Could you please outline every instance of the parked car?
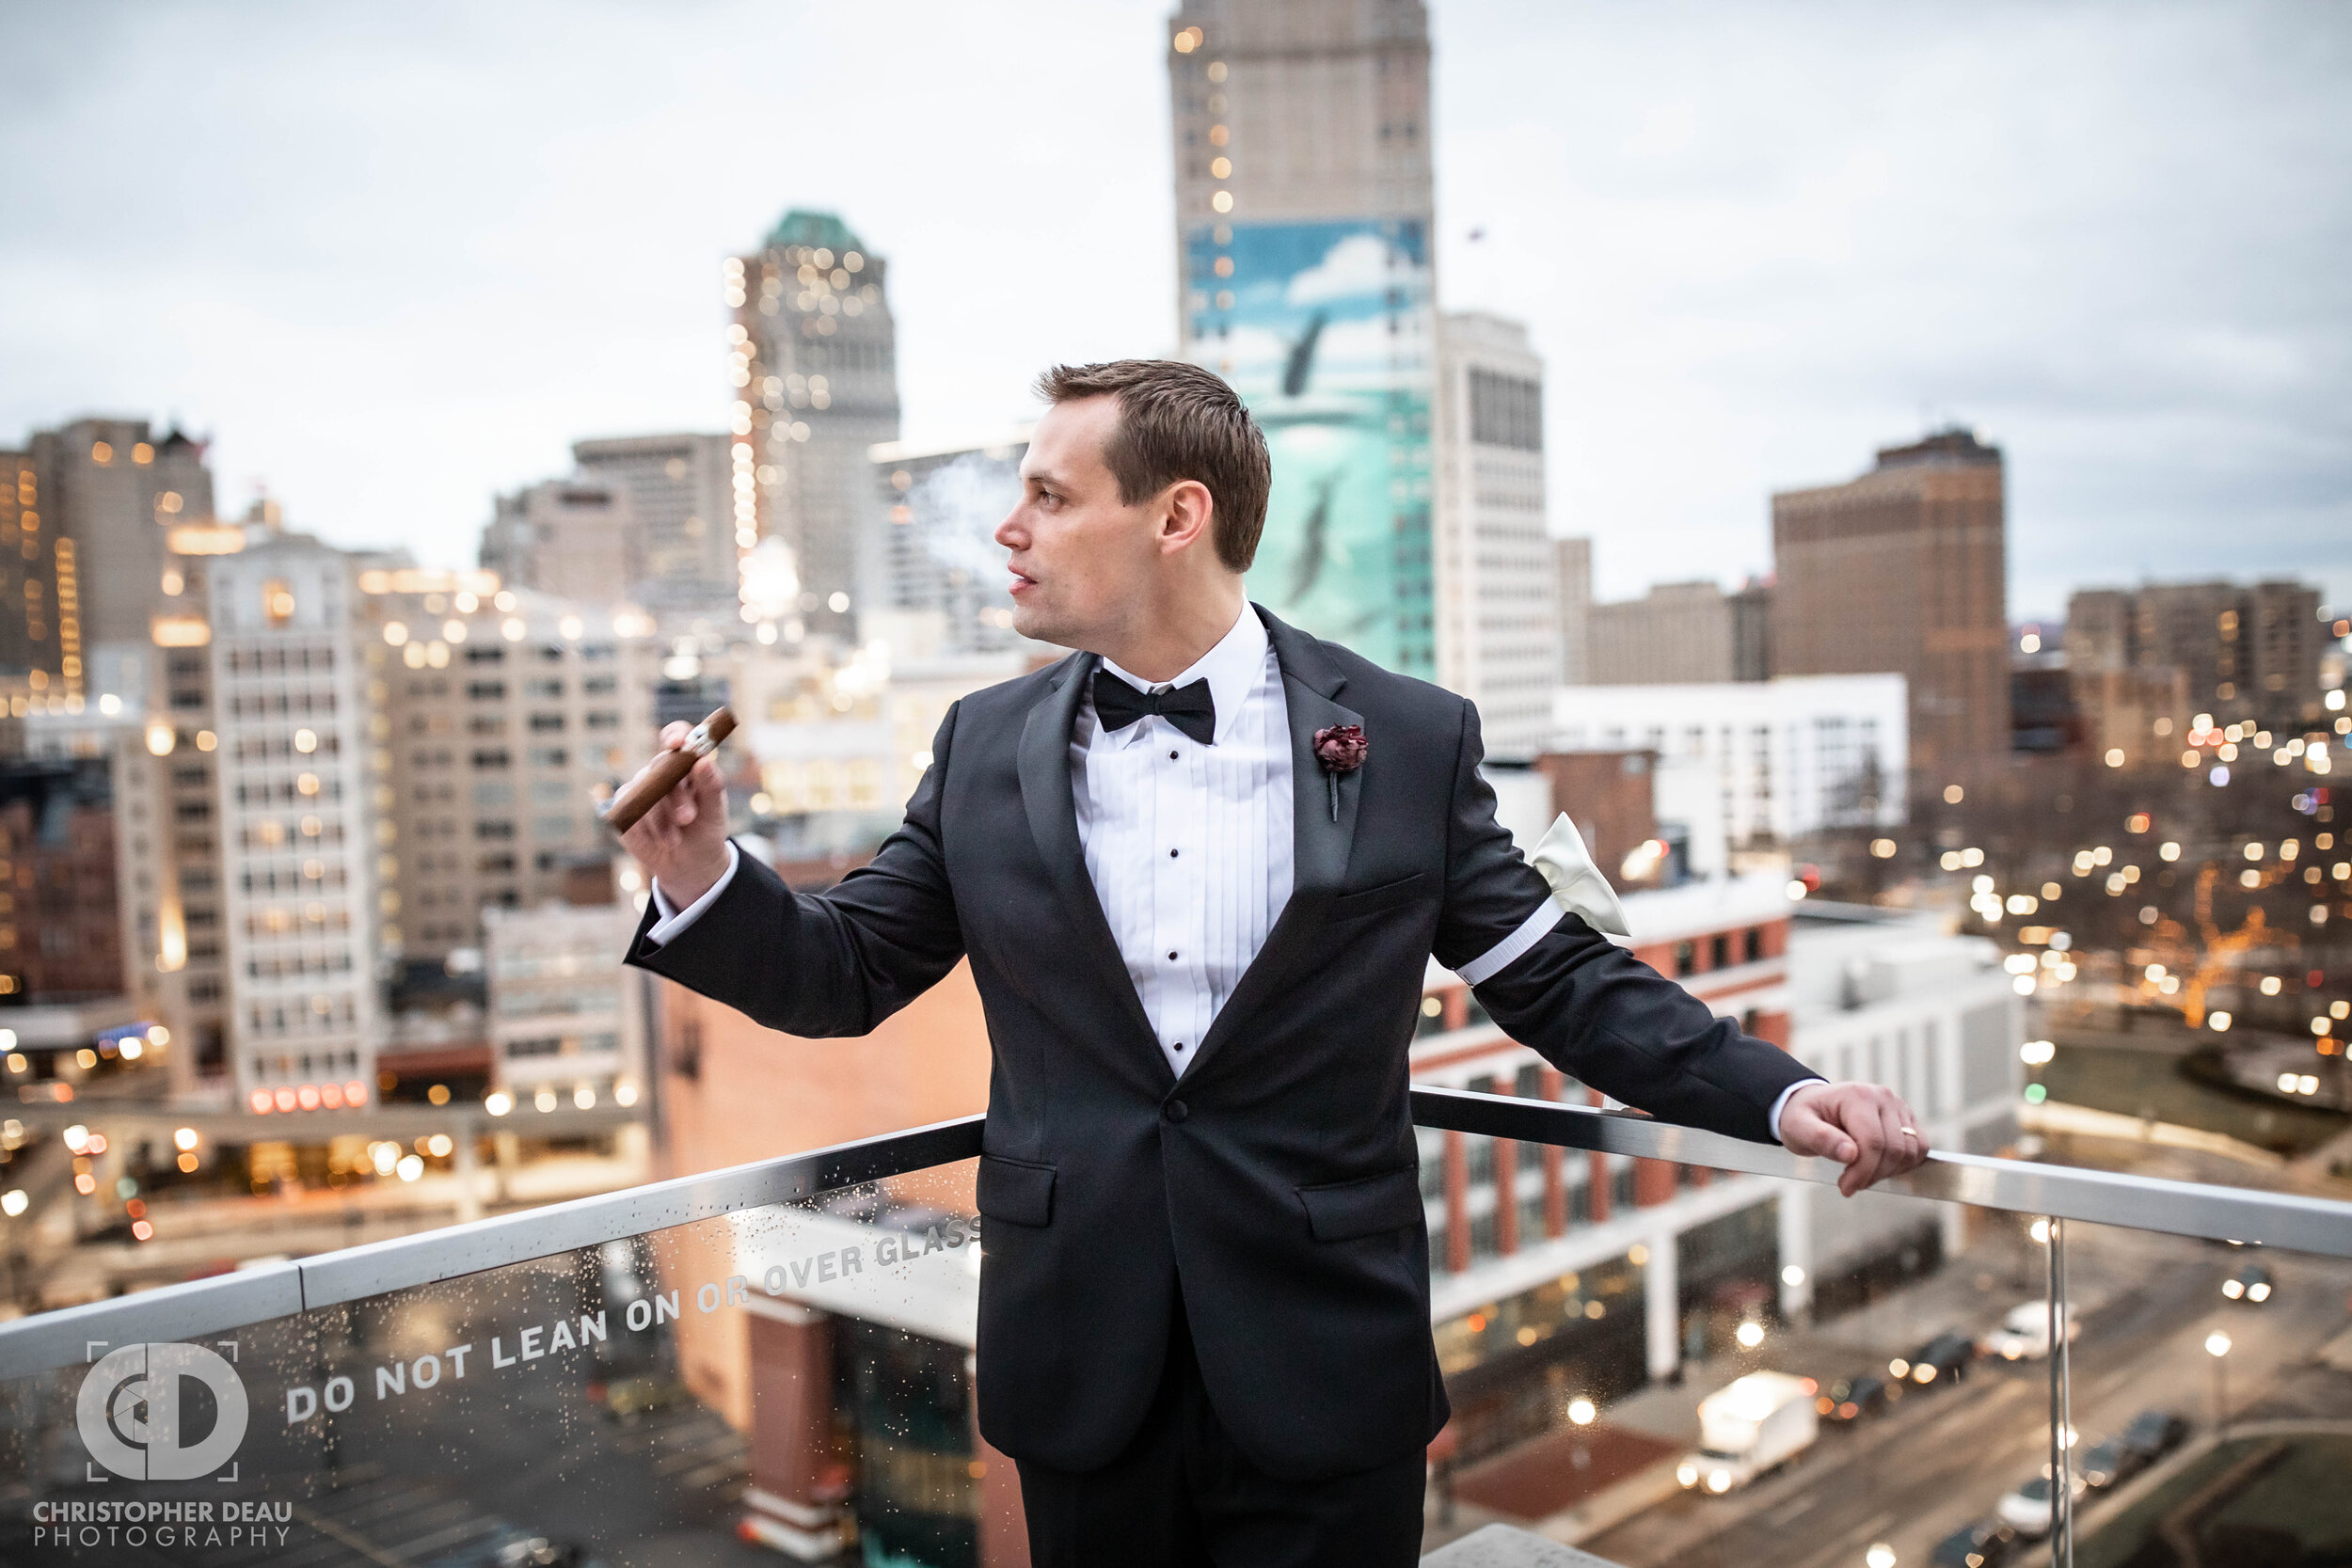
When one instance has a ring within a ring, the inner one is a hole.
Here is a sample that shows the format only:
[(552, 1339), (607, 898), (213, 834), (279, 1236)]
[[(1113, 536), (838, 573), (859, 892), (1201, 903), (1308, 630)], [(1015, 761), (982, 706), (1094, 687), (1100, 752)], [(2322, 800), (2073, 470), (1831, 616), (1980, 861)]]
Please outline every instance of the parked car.
[(1892, 1375), (1922, 1386), (1956, 1382), (1963, 1376), (1975, 1354), (1975, 1345), (1969, 1336), (1951, 1330), (1931, 1339), (1909, 1356), (1890, 1362), (1889, 1370)]
[[(2051, 1500), (2054, 1489), (2050, 1478), (2044, 1474), (2034, 1476), (2000, 1498), (1994, 1511), (1998, 1520), (2026, 1539), (2039, 1540), (2049, 1533), (2052, 1523)], [(2077, 1501), (2089, 1490), (2083, 1476), (2079, 1472), (2070, 1474), (2070, 1491)]]
[(1836, 1380), (1816, 1401), (1816, 1408), (1824, 1419), (1841, 1422), (1850, 1422), (1884, 1410), (1888, 1400), (1887, 1380), (1875, 1374), (1865, 1374), (1854, 1378)]
[(2153, 1408), (2134, 1418), (2116, 1440), (2136, 1458), (2137, 1467), (2144, 1468), (2179, 1447), (2185, 1442), (2191, 1429), (2187, 1419), (2174, 1412)]
[(1988, 1519), (1966, 1527), (1949, 1535), (1934, 1548), (1931, 1560), (1932, 1568), (2001, 1568), (2019, 1544), (2016, 1532), (1997, 1519)]
[(2147, 1462), (2117, 1438), (2106, 1438), (2081, 1451), (2074, 1465), (2090, 1492), (2100, 1492), (2118, 1484), (2145, 1466)]
[(2274, 1293), (2274, 1277), (2267, 1266), (2257, 1262), (2249, 1262), (2240, 1267), (2223, 1281), (2220, 1291), (2227, 1299), (2259, 1305), (2266, 1303)]
[[(2047, 1303), (2039, 1301), (2021, 1303), (2006, 1313), (1999, 1326), (1983, 1337), (1978, 1344), (1981, 1354), (2009, 1361), (2046, 1358), (2050, 1350)], [(2080, 1336), (2080, 1318), (2070, 1311), (2067, 1318), (2066, 1339), (2070, 1345)]]

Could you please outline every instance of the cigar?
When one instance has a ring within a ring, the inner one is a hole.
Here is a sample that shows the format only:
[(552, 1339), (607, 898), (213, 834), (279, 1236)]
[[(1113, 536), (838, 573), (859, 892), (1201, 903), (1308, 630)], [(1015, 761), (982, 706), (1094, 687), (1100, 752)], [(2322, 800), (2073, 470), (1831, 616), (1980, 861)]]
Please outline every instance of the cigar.
[(695, 763), (713, 752), (736, 727), (735, 715), (723, 705), (711, 713), (688, 735), (681, 749), (662, 751), (639, 777), (617, 791), (605, 812), (604, 821), (616, 833), (626, 832), (689, 774)]

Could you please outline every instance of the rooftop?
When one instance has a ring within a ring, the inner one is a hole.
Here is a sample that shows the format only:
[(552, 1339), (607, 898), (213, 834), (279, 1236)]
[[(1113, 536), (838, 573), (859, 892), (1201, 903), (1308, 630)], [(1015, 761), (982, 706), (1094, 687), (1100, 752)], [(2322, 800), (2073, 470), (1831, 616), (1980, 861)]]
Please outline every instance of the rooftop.
[(1999, 448), (1981, 442), (1974, 430), (1955, 425), (1931, 434), (1915, 443), (1878, 450), (1877, 467), (1883, 469), (1919, 466), (1939, 467), (2000, 466), (2003, 457)]
[(796, 246), (820, 247), (833, 250), (836, 255), (854, 250), (870, 254), (861, 240), (836, 214), (796, 208), (786, 213), (767, 236), (764, 245), (778, 248)]

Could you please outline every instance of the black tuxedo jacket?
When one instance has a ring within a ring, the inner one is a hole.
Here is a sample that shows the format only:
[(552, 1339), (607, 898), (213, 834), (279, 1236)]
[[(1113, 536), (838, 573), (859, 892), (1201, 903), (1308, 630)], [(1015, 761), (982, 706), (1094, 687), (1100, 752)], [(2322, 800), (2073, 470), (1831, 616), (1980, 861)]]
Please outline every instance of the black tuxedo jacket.
[[(985, 1223), (976, 1374), (981, 1432), (1007, 1454), (1071, 1471), (1107, 1464), (1137, 1431), (1161, 1370), (1174, 1291), (1181, 1288), (1201, 1373), (1221, 1421), (1253, 1462), (1280, 1479), (1326, 1479), (1394, 1460), (1431, 1439), (1449, 1416), (1429, 1328), (1427, 1245), (1406, 1069), (1427, 955), (1456, 968), (1492, 948), (1550, 895), (1496, 820), (1472, 704), (1299, 632), (1262, 610), (1278, 657), (1293, 739), (1295, 892), (1181, 1077), (1163, 1057), (1092, 887), (1076, 829), (1067, 745), (1096, 657), (1085, 654), (962, 699), (947, 713), (900, 831), (829, 893), (796, 895), (749, 855), (714, 906), (665, 946), (636, 937), (628, 960), (803, 1037), (861, 1036), (970, 957), (994, 1058), (976, 1201)], [(1576, 1079), (1663, 1117), (1765, 1142), (1771, 1104), (1806, 1071), (1780, 1050), (1750, 1037), (1572, 915), (1475, 992), (1500, 1025)], [(1322, 727), (1361, 724), (1369, 759), (1340, 781), (1338, 820), (1311, 738)]]

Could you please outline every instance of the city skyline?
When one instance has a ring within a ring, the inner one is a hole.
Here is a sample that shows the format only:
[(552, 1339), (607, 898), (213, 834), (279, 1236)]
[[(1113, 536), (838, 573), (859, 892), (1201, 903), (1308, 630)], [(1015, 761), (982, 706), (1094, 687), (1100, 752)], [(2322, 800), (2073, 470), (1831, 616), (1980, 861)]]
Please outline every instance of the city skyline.
[[(564, 471), (571, 441), (657, 429), (723, 429), (728, 401), (719, 267), (790, 206), (833, 207), (892, 259), (908, 440), (944, 442), (1019, 420), (1043, 362), (1175, 350), (1174, 219), (1162, 71), (1170, 7), (939, 13), (898, 55), (880, 106), (859, 73), (811, 71), (780, 87), (726, 60), (731, 8), (543, 30), (525, 12), (277, 25), (270, 11), (95, 9), (4, 24), (35, 86), (0, 118), (19, 182), (0, 284), (46, 309), (0, 318), (0, 430), (27, 433), (90, 413), (178, 417), (213, 436), (227, 512), (265, 478), (294, 521), (345, 546), (409, 540), (427, 562), (466, 564), (496, 493)], [(1899, 28), (1814, 9), (1756, 19), (1702, 7), (1538, 16), (1467, 0), (1434, 8), (1438, 301), (1526, 318), (1549, 368), (1550, 531), (1591, 533), (1602, 598), (1704, 569), (1727, 584), (1770, 563), (1769, 493), (1844, 478), (1872, 451), (1949, 418), (1979, 425), (2012, 457), (2012, 615), (2057, 617), (2071, 588), (2205, 576), (2301, 575), (2352, 598), (2346, 310), (2328, 284), (2352, 207), (2326, 173), (2352, 143), (2352, 113), (2325, 98), (2352, 34), (2318, 13), (1995, 9), (1997, 26), (1919, 8)], [(874, 44), (852, 17), (792, 14), (809, 54), (848, 61)], [(1045, 99), (1003, 90), (1018, 72), (1053, 84)], [(792, 128), (790, 159), (746, 124)]]

